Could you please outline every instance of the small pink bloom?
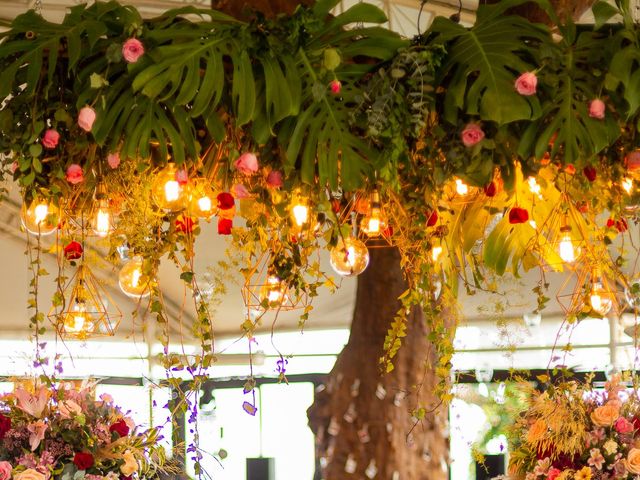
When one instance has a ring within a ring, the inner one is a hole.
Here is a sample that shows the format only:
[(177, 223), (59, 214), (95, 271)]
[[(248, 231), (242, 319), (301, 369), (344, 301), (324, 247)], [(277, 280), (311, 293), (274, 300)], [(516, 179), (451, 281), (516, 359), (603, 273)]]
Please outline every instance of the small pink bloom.
[(259, 167), (258, 160), (254, 153), (247, 152), (242, 154), (235, 162), (234, 165), (237, 170), (243, 174), (247, 175), (251, 175), (257, 172)]
[(96, 113), (94, 109), (89, 106), (85, 106), (79, 111), (78, 120), (78, 124), (81, 128), (87, 132), (89, 132), (92, 130), (93, 124), (96, 118)]
[(82, 407), (72, 400), (64, 400), (58, 403), (58, 410), (62, 418), (67, 419), (77, 416), (82, 414)]
[(594, 467), (598, 470), (602, 470), (602, 467), (605, 462), (605, 460), (598, 448), (592, 448), (590, 451), (590, 457), (587, 462), (590, 466)]
[(469, 123), (464, 128), (461, 133), (461, 137), (463, 144), (467, 147), (471, 147), (475, 145), (483, 139), (484, 139), (485, 135), (481, 127), (477, 124), (473, 123)]
[(634, 431), (634, 427), (633, 423), (632, 423), (624, 417), (620, 417), (615, 421), (614, 426), (616, 431), (621, 434), (630, 433)]
[(278, 170), (271, 170), (268, 175), (266, 180), (268, 188), (279, 188), (283, 186), (284, 181), (282, 172)]
[(556, 480), (558, 476), (562, 473), (562, 471), (554, 467), (550, 469), (547, 474), (547, 480)]
[(99, 398), (104, 403), (113, 403), (114, 401), (113, 397), (109, 394), (105, 393), (102, 393)]
[(601, 120), (605, 118), (605, 111), (606, 107), (605, 103), (601, 100), (596, 98), (592, 100), (589, 104), (589, 116), (592, 118), (599, 119)]
[(188, 173), (186, 169), (183, 168), (175, 172), (175, 180), (181, 185), (186, 185), (188, 182)]
[(340, 81), (336, 79), (330, 82), (330, 89), (333, 94), (336, 95), (340, 93), (342, 88), (342, 85)]
[(17, 169), (18, 169), (19, 165), (17, 161), (13, 161), (10, 167), (10, 170), (13, 175)]
[(54, 129), (49, 129), (45, 131), (42, 140), (42, 144), (44, 148), (50, 149), (54, 149), (58, 144), (60, 138), (60, 134)]
[(107, 157), (107, 162), (110, 168), (115, 169), (118, 167), (121, 161), (120, 156), (118, 152), (114, 152), (116, 153), (109, 153)]
[(12, 472), (12, 466), (9, 462), (5, 461), (0, 461), (0, 480), (8, 480), (11, 478)]
[(135, 38), (131, 38), (124, 42), (123, 46), (122, 51), (123, 56), (126, 62), (130, 63), (134, 63), (138, 61), (140, 57), (144, 55), (145, 51), (142, 42)]
[(71, 184), (75, 185), (84, 181), (83, 171), (81, 166), (77, 164), (72, 164), (67, 168), (66, 175), (66, 180)]
[(525, 72), (519, 76), (515, 82), (515, 87), (518, 93), (525, 96), (530, 96), (536, 93), (537, 82), (537, 78), (534, 72)]
[(38, 447), (43, 439), (48, 426), (43, 420), (39, 420), (36, 422), (32, 423), (27, 426), (27, 429), (30, 433), (29, 441), (30, 445), (31, 451), (35, 451)]
[(244, 199), (249, 198), (252, 196), (251, 195), (247, 189), (243, 184), (235, 184), (232, 189), (235, 197), (239, 199)]

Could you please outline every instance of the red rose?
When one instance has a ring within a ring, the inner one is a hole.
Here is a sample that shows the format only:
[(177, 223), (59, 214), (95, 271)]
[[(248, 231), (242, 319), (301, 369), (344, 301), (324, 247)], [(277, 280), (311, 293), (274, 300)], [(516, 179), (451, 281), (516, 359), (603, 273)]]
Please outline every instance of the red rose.
[(509, 212), (509, 224), (519, 224), (524, 223), (529, 220), (529, 215), (527, 210), (519, 207), (512, 207)]
[(112, 432), (116, 432), (120, 437), (124, 437), (128, 435), (129, 431), (129, 428), (127, 424), (124, 420), (125, 419), (120, 419), (120, 420), (114, 423), (109, 427), (109, 431)]
[(83, 248), (80, 243), (76, 241), (72, 241), (67, 245), (63, 249), (64, 255), (67, 260), (76, 260), (82, 257), (83, 252)]
[(219, 218), (218, 221), (218, 234), (225, 235), (230, 235), (233, 224), (232, 220), (223, 218)]
[(189, 234), (187, 233), (192, 233), (194, 227), (197, 226), (197, 221), (190, 217), (182, 215), (180, 215), (175, 222), (176, 231), (182, 233)]
[(430, 227), (435, 226), (438, 220), (438, 215), (437, 210), (435, 210), (431, 212), (427, 212), (427, 227)]
[(496, 182), (491, 181), (491, 182), (483, 188), (484, 192), (487, 197), (493, 197), (496, 195), (497, 191), (497, 187), (495, 183)]
[(596, 180), (597, 176), (597, 171), (593, 166), (589, 165), (584, 167), (583, 172), (583, 173), (588, 180), (589, 182), (593, 182)]
[(11, 429), (11, 419), (8, 417), (4, 415), (0, 414), (0, 439), (3, 439), (8, 431)]
[(94, 465), (94, 456), (90, 453), (83, 452), (79, 452), (74, 455), (73, 462), (79, 470), (86, 470), (90, 468)]
[(234, 207), (235, 203), (235, 199), (229, 192), (223, 192), (217, 195), (218, 208), (222, 210), (228, 210)]
[(341, 205), (341, 201), (338, 199), (333, 198), (332, 200), (331, 198), (331, 208), (334, 213), (338, 214), (341, 210), (342, 206)]
[(565, 166), (564, 171), (568, 174), (572, 175), (576, 173), (576, 170), (574, 165), (573, 164), (569, 164)]

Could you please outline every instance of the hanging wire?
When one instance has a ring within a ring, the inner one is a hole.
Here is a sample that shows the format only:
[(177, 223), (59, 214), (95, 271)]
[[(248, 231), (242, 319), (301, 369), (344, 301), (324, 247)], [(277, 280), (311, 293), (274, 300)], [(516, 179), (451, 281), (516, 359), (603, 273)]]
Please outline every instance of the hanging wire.
[(418, 37), (422, 36), (421, 27), (421, 16), (423, 12), (424, 8), (428, 1), (429, 0), (421, 0), (420, 8), (418, 13), (417, 20), (417, 25)]
[(463, 7), (462, 0), (458, 0), (459, 6), (457, 13), (451, 15), (450, 20), (455, 21), (453, 22), (459, 23), (461, 18), (461, 14)]

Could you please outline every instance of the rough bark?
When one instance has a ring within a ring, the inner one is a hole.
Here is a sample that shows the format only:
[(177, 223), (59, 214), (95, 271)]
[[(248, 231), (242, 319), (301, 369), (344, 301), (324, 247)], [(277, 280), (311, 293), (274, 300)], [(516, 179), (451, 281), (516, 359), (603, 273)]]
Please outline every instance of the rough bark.
[[(311, 427), (317, 438), (317, 456), (323, 468), (316, 478), (336, 480), (373, 478), (389, 480), (443, 480), (447, 478), (448, 443), (445, 437), (447, 414), (446, 409), (440, 409), (415, 427), (410, 411), (418, 405), (429, 405), (437, 402), (432, 393), (436, 380), (433, 372), (424, 366), (430, 351), (426, 337), (427, 333), (421, 312), (417, 309), (411, 313), (408, 324), (408, 334), (394, 364), (396, 368), (391, 374), (381, 375), (378, 366), (387, 329), (399, 307), (398, 297), (406, 288), (399, 262), (399, 253), (394, 249), (372, 249), (370, 266), (359, 278), (353, 319), (349, 341), (340, 355), (323, 390), (317, 392), (315, 402), (308, 412)], [(355, 471), (349, 474), (347, 464), (351, 459), (355, 464)], [(372, 469), (367, 472), (373, 460), (378, 473), (372, 476)]]

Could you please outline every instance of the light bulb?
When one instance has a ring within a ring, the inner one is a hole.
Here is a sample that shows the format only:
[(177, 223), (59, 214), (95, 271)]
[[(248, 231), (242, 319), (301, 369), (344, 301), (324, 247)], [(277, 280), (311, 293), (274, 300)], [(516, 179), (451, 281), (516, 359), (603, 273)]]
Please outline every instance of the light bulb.
[(527, 184), (528, 182), (529, 189), (532, 193), (536, 195), (541, 199), (543, 198), (541, 194), (541, 187), (537, 182), (536, 178), (532, 176), (531, 176), (527, 178)]
[(23, 204), (21, 210), (21, 221), (24, 228), (31, 234), (44, 236), (52, 234), (57, 230), (59, 222), (59, 210), (57, 206), (51, 202), (47, 202), (43, 200), (35, 199), (29, 205)]
[(632, 193), (633, 189), (633, 181), (630, 177), (626, 177), (622, 180), (621, 185), (623, 189), (624, 189), (626, 193), (630, 195)]
[(285, 284), (275, 275), (269, 275), (266, 280), (266, 284), (262, 288), (260, 294), (260, 299), (262, 306), (266, 306), (268, 308), (279, 308), (287, 300)]
[(369, 253), (365, 244), (356, 238), (352, 237), (348, 237), (339, 240), (338, 244), (330, 251), (330, 262), (333, 269), (339, 274), (343, 276), (355, 276), (360, 274), (367, 268), (369, 261)]
[(214, 202), (215, 195), (210, 183), (206, 178), (197, 178), (192, 183), (189, 192), (189, 213), (193, 216), (208, 219), (217, 213), (217, 207)]
[(150, 295), (150, 290), (149, 286), (150, 282), (150, 278), (143, 272), (143, 258), (139, 256), (135, 256), (130, 260), (124, 264), (119, 273), (119, 285), (124, 294), (132, 298), (142, 298)]
[(567, 232), (562, 238), (559, 244), (559, 254), (562, 260), (567, 263), (573, 263), (575, 260), (575, 251), (573, 243), (571, 237)]
[(604, 290), (602, 283), (598, 281), (593, 282), (589, 298), (590, 300), (590, 304), (594, 312), (602, 316), (604, 316), (611, 311), (613, 305), (613, 301), (610, 294)]
[(463, 196), (468, 194), (469, 188), (462, 180), (458, 179), (455, 180), (456, 186), (456, 190), (457, 194)]
[(113, 228), (111, 218), (109, 203), (107, 199), (102, 199), (98, 201), (98, 207), (95, 213), (92, 223), (92, 227), (95, 234), (101, 237), (105, 237), (110, 234)]
[(64, 324), (64, 330), (66, 334), (69, 334), (82, 337), (90, 333), (91, 327), (90, 315), (87, 313), (84, 300), (77, 298), (72, 310), (65, 315)]
[(443, 252), (443, 250), (442, 246), (434, 246), (431, 251), (431, 258), (434, 263), (437, 262), (439, 258)]
[(381, 235), (383, 229), (386, 228), (386, 222), (382, 217), (380, 197), (378, 191), (374, 190), (371, 195), (370, 204), (371, 206), (369, 214), (364, 217), (363, 218), (360, 223), (360, 230), (369, 237), (377, 237)]
[(166, 211), (175, 212), (179, 211), (185, 208), (186, 198), (186, 189), (184, 185), (180, 183), (177, 177), (177, 170), (175, 164), (169, 162), (167, 166), (157, 173), (152, 183), (151, 192), (153, 201), (157, 206)]
[(302, 227), (308, 222), (309, 216), (309, 209), (307, 205), (301, 204), (295, 204), (292, 208), (292, 213), (295, 223), (298, 227)]

